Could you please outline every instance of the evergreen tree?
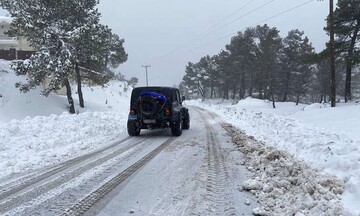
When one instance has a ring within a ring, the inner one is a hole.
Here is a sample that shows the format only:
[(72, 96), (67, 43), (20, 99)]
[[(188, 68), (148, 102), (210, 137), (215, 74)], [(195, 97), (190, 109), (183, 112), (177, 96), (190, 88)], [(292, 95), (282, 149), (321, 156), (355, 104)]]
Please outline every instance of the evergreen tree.
[(127, 60), (127, 55), (123, 47), (124, 39), (119, 39), (118, 35), (112, 33), (111, 29), (106, 26), (96, 23), (88, 23), (73, 39), (75, 57), (74, 61), (76, 74), (80, 107), (84, 107), (84, 101), (81, 89), (81, 80), (85, 79), (95, 84), (103, 85), (108, 82), (110, 78), (115, 75), (111, 72), (110, 67), (115, 68)]
[(232, 84), (233, 86), (233, 79), (235, 79), (236, 78), (232, 76), (232, 64), (229, 51), (221, 50), (219, 54), (217, 55), (216, 60), (218, 65), (217, 69), (218, 69), (219, 76), (221, 77), (219, 85), (220, 85), (220, 96), (221, 94), (223, 99), (229, 99), (229, 95), (231, 87)]
[(238, 35), (232, 38), (230, 44), (225, 47), (230, 53), (234, 61), (233, 63), (237, 71), (236, 76), (238, 76), (238, 80), (240, 84), (239, 89), (239, 98), (242, 99), (244, 98), (246, 93), (246, 89), (248, 89), (249, 95), (252, 96), (254, 78), (254, 74), (256, 57), (255, 55), (257, 48), (254, 40), (255, 38), (255, 33), (254, 28), (248, 28), (243, 32), (238, 32)]
[(307, 37), (303, 37), (304, 32), (300, 31), (296, 29), (289, 32), (287, 37), (283, 39), (283, 44), (282, 53), (280, 59), (281, 63), (281, 67), (280, 86), (281, 84), (280, 93), (284, 94), (282, 101), (286, 102), (289, 96), (296, 98), (296, 103), (298, 103), (301, 95), (305, 94), (308, 90), (310, 83), (310, 79), (313, 74), (314, 69), (308, 61), (309, 56), (313, 56), (313, 48), (309, 41)]
[(337, 37), (336, 46), (337, 52), (343, 54), (346, 64), (346, 69), (345, 92), (345, 102), (352, 99), (351, 88), (352, 70), (354, 66), (360, 63), (360, 45), (359, 47), (360, 39), (360, 0), (339, 0), (338, 3), (337, 8), (334, 13), (334, 31)]
[(189, 62), (187, 66), (186, 65), (185, 75), (183, 78), (184, 81), (186, 85), (191, 91), (192, 92), (199, 94), (204, 100), (205, 96), (204, 81), (206, 78), (204, 78), (202, 73), (204, 73), (199, 66), (199, 64), (194, 64), (190, 62)]
[(259, 41), (257, 45), (258, 49), (257, 50), (256, 56), (258, 68), (257, 70), (258, 74), (259, 98), (272, 99), (274, 108), (275, 108), (275, 101), (274, 94), (278, 83), (279, 73), (279, 58), (280, 52), (282, 45), (282, 40), (279, 35), (279, 31), (275, 28), (271, 28), (265, 24), (266, 25), (261, 26), (257, 26), (255, 30), (256, 37)]
[(106, 26), (99, 24), (99, 14), (96, 8), (99, 0), (66, 0), (62, 1), (48, 0), (31, 1), (21, 0), (17, 1), (11, 0), (5, 0), (1, 2), (1, 6), (9, 11), (14, 19), (9, 34), (13, 36), (24, 36), (29, 41), (31, 46), (35, 48), (35, 53), (29, 60), (17, 62), (13, 66), (18, 75), (29, 75), (29, 83), (20, 83), (16, 85), (23, 91), (27, 91), (40, 85), (43, 80), (48, 79), (50, 84), (44, 88), (44, 94), (47, 95), (63, 86), (66, 86), (70, 110), (71, 113), (75, 113), (73, 101), (71, 95), (71, 89), (69, 81), (74, 77), (74, 71), (76, 76), (80, 106), (84, 108), (84, 102), (81, 87), (82, 76), (94, 83), (99, 84), (103, 84), (109, 81), (110, 77), (114, 75), (108, 67), (117, 67), (128, 59), (123, 46), (124, 40), (112, 33), (110, 29)]
[(134, 88), (138, 83), (138, 78), (134, 77), (131, 77), (130, 80), (128, 80), (129, 87), (130, 86)]
[(261, 99), (269, 99), (273, 101), (273, 106), (275, 109), (275, 102), (279, 100), (285, 101), (290, 99), (298, 104), (302, 100), (308, 100), (308, 94), (311, 89), (322, 89), (317, 91), (325, 98), (329, 87), (323, 84), (329, 79), (324, 76), (324, 67), (318, 64), (315, 57), (317, 57), (311, 44), (302, 31), (296, 30), (291, 30), (285, 40), (281, 38), (277, 29), (264, 25), (253, 28), (247, 28), (244, 32), (240, 32), (232, 38), (230, 44), (226, 45), (226, 50), (221, 50), (220, 53), (212, 57), (206, 56), (200, 59), (199, 63), (189, 63), (186, 69), (186, 73), (181, 84), (183, 89), (189, 91), (196, 89), (197, 92), (204, 90), (205, 94), (201, 93), (204, 96), (209, 96), (208, 92), (211, 92), (210, 96), (211, 98), (216, 87), (220, 97), (227, 99), (231, 98), (236, 99), (235, 95), (239, 94), (239, 99), (245, 98), (246, 94), (253, 96), (257, 95)]
[(41, 0), (37, 1), (17, 0), (3, 0), (0, 5), (5, 9), (9, 11), (13, 19), (9, 33), (12, 36), (24, 36), (35, 50), (35, 54), (28, 60), (17, 62), (13, 66), (18, 75), (28, 75), (30, 81), (26, 84), (19, 83), (17, 86), (22, 90), (26, 91), (39, 85), (43, 80), (48, 79), (50, 84), (44, 90), (44, 94), (47, 95), (65, 85), (66, 86), (70, 112), (75, 114), (74, 103), (71, 94), (71, 90), (69, 80), (72, 74), (73, 66), (73, 45), (70, 40), (80, 31), (82, 27), (88, 23), (98, 19), (99, 14), (95, 8), (98, 2), (97, 0), (78, 1), (70, 0), (59, 1), (53, 0)]

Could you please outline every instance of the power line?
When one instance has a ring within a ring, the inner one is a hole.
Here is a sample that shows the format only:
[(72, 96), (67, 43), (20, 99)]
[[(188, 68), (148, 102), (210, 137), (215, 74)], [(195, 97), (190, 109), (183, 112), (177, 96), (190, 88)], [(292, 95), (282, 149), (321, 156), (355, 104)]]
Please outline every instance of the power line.
[(279, 16), (283, 14), (298, 8), (310, 3), (314, 1), (315, 0), (310, 0), (306, 2), (305, 2), (294, 7), (284, 11), (280, 13), (275, 15), (263, 20), (258, 22), (259, 23), (257, 23), (253, 25), (257, 25), (261, 23), (271, 19)]
[[(303, 6), (310, 3), (314, 1), (315, 0), (310, 0), (308, 1), (303, 3), (286, 10), (281, 12), (277, 14), (260, 21), (250, 26), (254, 26), (269, 20), (274, 18), (291, 11)], [(238, 33), (238, 31), (227, 35), (214, 40), (205, 44), (190, 50), (189, 50), (182, 54), (185, 54), (191, 52), (195, 50), (197, 50), (210, 45), (214, 43), (229, 37)]]
[(229, 22), (223, 25), (208, 33), (202, 37), (200, 39), (208, 35), (217, 31), (218, 31), (218, 30), (230, 25), (235, 22), (238, 21), (243, 18), (264, 7), (276, 0), (269, 0), (271, 1), (267, 2), (264, 4), (254, 9), (240, 17)]
[(158, 58), (162, 58), (166, 56), (171, 55), (181, 49), (189, 45), (193, 42), (197, 41), (216, 31), (229, 25), (243, 18), (260, 9), (264, 7), (274, 1), (276, 0), (271, 0), (268, 2), (256, 8), (242, 16), (241, 17), (231, 21), (210, 32), (207, 31), (209, 31), (217, 26), (227, 19), (234, 15), (235, 14), (239, 11), (243, 9), (256, 0), (250, 0), (250, 1), (246, 3), (246, 4), (236, 10), (228, 16), (224, 18), (214, 25), (209, 28), (203, 33), (195, 37), (187, 42), (181, 46), (166, 54)]
[(246, 3), (246, 4), (239, 8), (229, 15), (218, 22), (209, 28), (207, 29), (205, 33), (210, 30), (221, 24), (223, 22), (234, 15), (238, 12), (246, 7), (256, 0), (250, 0), (250, 1)]

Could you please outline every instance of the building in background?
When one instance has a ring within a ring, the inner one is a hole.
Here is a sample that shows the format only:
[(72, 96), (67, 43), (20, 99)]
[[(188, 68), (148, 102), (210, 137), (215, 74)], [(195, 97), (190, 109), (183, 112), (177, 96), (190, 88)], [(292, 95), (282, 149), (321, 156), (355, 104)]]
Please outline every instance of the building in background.
[(6, 34), (6, 33), (10, 28), (11, 23), (12, 19), (8, 17), (0, 16), (0, 59), (12, 60), (19, 59), (26, 59), (30, 57), (34, 50), (33, 48), (29, 46), (29, 44), (25, 38), (21, 37), (11, 37)]

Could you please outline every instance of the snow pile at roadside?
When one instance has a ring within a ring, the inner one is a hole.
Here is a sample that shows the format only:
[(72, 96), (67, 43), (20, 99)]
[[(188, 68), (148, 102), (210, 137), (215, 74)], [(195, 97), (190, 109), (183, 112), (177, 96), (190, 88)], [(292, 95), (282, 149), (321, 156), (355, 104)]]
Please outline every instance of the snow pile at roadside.
[(85, 108), (79, 108), (77, 95), (74, 87), (73, 90), (73, 97), (75, 102), (77, 114), (71, 116), (67, 111), (67, 100), (66, 96), (51, 94), (47, 97), (41, 96), (41, 88), (35, 89), (27, 93), (21, 93), (15, 87), (15, 83), (21, 81), (26, 81), (25, 76), (16, 76), (14, 72), (9, 67), (10, 61), (0, 60), (0, 171), (1, 169), (0, 178), (13, 173), (22, 172), (61, 162), (79, 155), (87, 153), (93, 150), (110, 144), (118, 139), (120, 135), (126, 135), (126, 122), (129, 106), (129, 97), (131, 90), (126, 83), (116, 81), (112, 81), (105, 87), (98, 86), (88, 87), (84, 85), (83, 90), (85, 102)]
[(4, 16), (0, 16), (0, 22), (4, 22), (11, 23), (12, 18)]
[(201, 103), (200, 101), (187, 101), (187, 105), (195, 105), (212, 111), (220, 115), (226, 122), (231, 124), (244, 131), (247, 135), (254, 136), (256, 139), (276, 148), (277, 149), (286, 151), (298, 159), (303, 160), (312, 166), (327, 173), (335, 175), (341, 180), (345, 181), (345, 190), (342, 196), (342, 201), (345, 207), (349, 209), (353, 214), (360, 215), (360, 205), (357, 203), (360, 196), (360, 135), (357, 131), (360, 126), (360, 107), (355, 104), (343, 106), (336, 108), (315, 108), (315, 105), (311, 106), (302, 105), (296, 106), (292, 103), (277, 103), (277, 108), (273, 109), (271, 103), (255, 99), (249, 98), (233, 105), (229, 102), (213, 101)]
[(7, 122), (13, 119), (22, 119), (28, 116), (34, 117), (32, 116), (42, 115), (47, 116), (53, 114), (60, 114), (66, 111), (67, 101), (65, 97), (51, 94), (47, 97), (41, 95), (41, 90), (40, 88), (32, 90), (27, 93), (20, 93), (19, 89), (14, 87), (17, 82), (26, 82), (26, 76), (16, 76), (14, 71), (10, 69), (9, 64), (11, 63), (8, 61), (0, 60), (0, 122)]
[(231, 134), (234, 143), (239, 151), (243, 152), (245, 157), (243, 163), (249, 171), (257, 174), (254, 178), (246, 181), (239, 189), (249, 191), (258, 198), (260, 206), (252, 210), (255, 215), (294, 215), (298, 216), (307, 215), (351, 215), (343, 209), (339, 196), (343, 193), (344, 187), (343, 182), (331, 176), (321, 175), (314, 170), (307, 166), (304, 162), (298, 161), (284, 151), (279, 151), (272, 147), (267, 147), (262, 143), (246, 137), (242, 132), (228, 124), (222, 126)]
[(13, 173), (22, 172), (58, 163), (74, 157), (108, 145), (117, 140), (123, 134), (126, 127), (126, 115), (118, 112), (86, 112), (78, 115), (62, 114), (63, 115), (40, 116), (32, 118), (28, 117), (22, 120), (13, 120), (5, 124), (0, 124), (0, 138), (1, 142), (0, 149), (0, 170), (1, 168), (0, 178)]

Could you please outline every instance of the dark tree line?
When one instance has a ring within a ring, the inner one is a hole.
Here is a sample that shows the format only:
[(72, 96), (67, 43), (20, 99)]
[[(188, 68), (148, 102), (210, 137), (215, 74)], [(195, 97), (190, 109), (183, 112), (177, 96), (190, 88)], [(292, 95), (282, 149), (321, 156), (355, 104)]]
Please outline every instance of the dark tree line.
[[(250, 27), (231, 38), (231, 42), (216, 55), (202, 57), (198, 63), (188, 63), (180, 87), (183, 93), (188, 96), (207, 98), (242, 99), (248, 96), (272, 100), (275, 108), (275, 101), (292, 101), (297, 103), (302, 102), (328, 102), (330, 91), (329, 79), (330, 69), (329, 56), (327, 48), (320, 53), (316, 53), (309, 40), (302, 31), (295, 29), (289, 32), (285, 38), (280, 37), (279, 32), (275, 27), (264, 26), (259, 25), (255, 27)], [(336, 53), (336, 78), (337, 94), (342, 96), (346, 102), (351, 100), (353, 93), (359, 95), (359, 78), (360, 48), (359, 44), (360, 14), (360, 0), (340, 0), (335, 13)]]
[(17, 86), (22, 92), (26, 92), (41, 85), (47, 79), (49, 84), (44, 87), (43, 93), (47, 96), (52, 92), (60, 89), (65, 86), (66, 88), (69, 105), (69, 112), (75, 113), (74, 103), (71, 91), (70, 80), (76, 80), (80, 106), (84, 108), (84, 101), (81, 88), (83, 80), (88, 80), (95, 84), (103, 84), (108, 82), (115, 75), (111, 72), (111, 68), (115, 68), (127, 60), (127, 55), (123, 46), (124, 40), (112, 32), (110, 28), (99, 23), (100, 14), (97, 9), (98, 0), (40, 0), (36, 1), (20, 0), (2, 0), (0, 6), (7, 10), (13, 19), (10, 30), (8, 34), (14, 37), (22, 36), (26, 38), (30, 44), (35, 50), (35, 54), (27, 60), (14, 62), (12, 66), (18, 75), (27, 75), (28, 79), (28, 83), (18, 83)]
[(218, 54), (212, 57), (208, 56), (201, 58), (198, 63), (189, 63), (186, 68), (186, 72), (181, 85), (183, 90), (198, 93), (204, 98), (209, 97), (221, 97), (225, 99), (234, 98), (242, 99), (248, 96), (257, 97), (261, 99), (269, 99), (273, 101), (283, 101), (294, 100), (298, 102), (301, 96), (305, 94), (309, 84), (309, 80), (313, 77), (315, 70), (314, 65), (308, 60), (309, 56), (315, 55), (313, 49), (307, 37), (304, 37), (304, 33), (298, 30), (290, 31), (287, 37), (283, 39), (279, 36), (279, 31), (266, 25), (251, 28), (247, 28), (244, 32), (240, 32), (232, 38), (230, 43)]

